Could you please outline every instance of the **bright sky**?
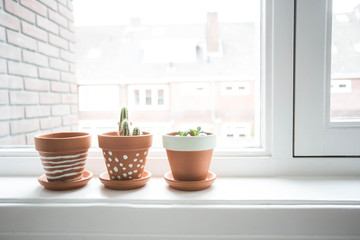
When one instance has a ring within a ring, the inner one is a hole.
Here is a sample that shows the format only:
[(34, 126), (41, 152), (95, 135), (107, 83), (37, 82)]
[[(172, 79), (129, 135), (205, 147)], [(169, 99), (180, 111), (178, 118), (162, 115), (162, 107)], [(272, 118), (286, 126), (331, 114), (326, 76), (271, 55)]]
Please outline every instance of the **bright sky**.
[(113, 25), (127, 25), (130, 18), (136, 17), (140, 17), (143, 25), (172, 24), (183, 24), (206, 23), (206, 12), (218, 12), (219, 22), (252, 22), (259, 18), (259, 8), (260, 1), (250, 0), (150, 0), (73, 0), (74, 7), (75, 23), (76, 26), (90, 26)]
[(360, 0), (333, 0), (333, 12), (336, 13), (349, 13), (353, 11), (354, 7), (360, 4)]

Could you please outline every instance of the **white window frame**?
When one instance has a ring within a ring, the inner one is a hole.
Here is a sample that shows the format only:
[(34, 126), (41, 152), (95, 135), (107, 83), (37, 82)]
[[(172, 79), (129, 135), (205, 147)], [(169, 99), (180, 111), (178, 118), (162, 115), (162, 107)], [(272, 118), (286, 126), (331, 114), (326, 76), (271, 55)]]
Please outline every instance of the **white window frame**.
[(294, 150), (294, 156), (336, 157), (360, 157), (360, 150), (359, 146), (360, 138), (360, 121), (337, 122), (331, 121), (330, 111), (331, 83), (331, 71), (332, 7), (332, 0), (319, 0), (315, 1), (297, 0), (296, 39), (295, 87)]
[[(264, 107), (262, 111), (262, 123), (266, 130), (266, 134), (262, 137), (266, 143), (265, 149), (245, 152), (215, 150), (211, 168), (219, 177), (228, 176), (239, 176), (243, 177), (250, 176), (328, 176), (355, 176), (359, 174), (360, 162), (358, 158), (296, 157), (293, 154), (293, 87), (294, 31), (295, 1), (283, 0), (268, 0), (263, 11), (267, 13), (262, 20), (266, 27), (263, 56), (262, 61), (266, 62), (263, 74), (266, 78), (266, 86), (261, 86), (266, 97), (262, 97), (261, 101)], [(16, 148), (9, 146), (0, 149), (0, 175), (40, 175), (43, 171), (36, 151), (31, 147)], [(152, 148), (147, 163), (147, 168), (156, 176), (162, 176), (169, 168), (163, 149)], [(97, 174), (105, 170), (100, 150), (95, 148), (90, 150), (87, 168)]]

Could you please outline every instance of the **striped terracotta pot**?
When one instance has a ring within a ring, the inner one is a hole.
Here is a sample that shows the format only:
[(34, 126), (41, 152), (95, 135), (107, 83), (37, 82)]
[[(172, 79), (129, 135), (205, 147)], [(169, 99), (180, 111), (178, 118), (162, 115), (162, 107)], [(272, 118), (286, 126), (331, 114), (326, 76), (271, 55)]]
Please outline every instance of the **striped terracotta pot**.
[(86, 163), (88, 150), (91, 144), (91, 137), (88, 133), (78, 132), (59, 132), (57, 133), (53, 133), (41, 135), (35, 137), (35, 147), (37, 151), (39, 151), (41, 161), (48, 181), (51, 182), (65, 182), (78, 180), (82, 178)]

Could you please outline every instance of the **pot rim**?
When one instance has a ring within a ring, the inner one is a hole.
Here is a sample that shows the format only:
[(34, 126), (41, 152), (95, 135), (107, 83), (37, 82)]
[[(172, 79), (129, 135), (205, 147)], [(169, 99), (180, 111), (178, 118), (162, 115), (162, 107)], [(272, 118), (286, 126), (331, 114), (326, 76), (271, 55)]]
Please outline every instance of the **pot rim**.
[(163, 147), (166, 149), (176, 151), (200, 151), (205, 150), (214, 149), (216, 145), (216, 134), (209, 132), (204, 132), (208, 135), (206, 136), (194, 136), (190, 137), (184, 136), (179, 136), (173, 135), (177, 133), (178, 132), (173, 132), (162, 135), (162, 137)]
[[(44, 140), (57, 140), (78, 139), (91, 137), (91, 135), (89, 133), (85, 132), (54, 132), (52, 133), (40, 134), (35, 136), (34, 138)], [(47, 136), (56, 135), (65, 135), (67, 134), (77, 134), (79, 135), (68, 137), (49, 137)]]
[(154, 134), (147, 132), (143, 131), (142, 133), (143, 133), (142, 135), (130, 136), (126, 136), (110, 135), (106, 135), (109, 134), (116, 133), (119, 131), (110, 131), (112, 132), (108, 132), (96, 135), (99, 137), (103, 137), (116, 138), (131, 138), (148, 137), (153, 135)]

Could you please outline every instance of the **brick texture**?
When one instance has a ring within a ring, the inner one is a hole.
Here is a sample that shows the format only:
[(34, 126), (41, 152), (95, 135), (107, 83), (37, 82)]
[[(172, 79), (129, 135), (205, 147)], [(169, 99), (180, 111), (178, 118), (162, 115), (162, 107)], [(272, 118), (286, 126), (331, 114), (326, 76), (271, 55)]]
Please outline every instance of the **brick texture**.
[(28, 106), (25, 108), (25, 112), (26, 118), (32, 118), (45, 117), (50, 116), (50, 107), (48, 106)]
[(47, 8), (42, 4), (35, 0), (20, 0), (21, 5), (22, 5), (30, 9), (36, 13), (46, 17), (47, 15)]
[[(46, 43), (38, 42), (38, 50), (39, 52), (44, 54), (48, 56), (57, 57), (59, 57), (59, 49), (57, 47), (51, 46), (52, 45)], [(70, 52), (69, 54), (71, 54)]]
[(50, 89), (50, 82), (46, 80), (35, 79), (31, 78), (24, 78), (24, 82), (25, 88), (26, 90), (42, 92), (48, 92)]
[(9, 120), (20, 119), (24, 118), (24, 107), (14, 106), (0, 106), (0, 112), (1, 112), (0, 116), (0, 120)]
[(25, 119), (27, 120), (14, 121), (10, 123), (10, 130), (11, 134), (15, 134), (31, 132), (38, 130), (39, 130), (39, 120), (35, 119), (31, 120), (29, 119)]
[(21, 48), (26, 49), (34, 50), (34, 52), (37, 48), (36, 40), (34, 39), (21, 34), (20, 33), (9, 30), (7, 30), (7, 38), (9, 43), (12, 44), (13, 44)]
[(69, 131), (77, 129), (78, 119), (78, 100), (75, 70), (75, 38), (72, 13), (73, 9), (71, 0), (0, 0), (0, 145), (13, 145), (34, 144), (34, 135), (56, 131)]
[(22, 31), (24, 34), (29, 36), (40, 40), (46, 42), (48, 41), (47, 32), (39, 28), (34, 25), (29, 24), (25, 22), (22, 22)]
[(37, 16), (37, 25), (41, 28), (48, 31), (49, 32), (53, 32), (51, 33), (58, 34), (59, 32), (59, 26), (55, 23), (52, 22), (46, 18), (39, 16)]
[(31, 64), (15, 62), (9, 61), (8, 64), (9, 73), (15, 75), (26, 76), (33, 77), (37, 77), (37, 67)]
[(39, 77), (43, 79), (55, 80), (59, 80), (60, 78), (60, 73), (58, 71), (46, 68), (39, 68)]
[(61, 102), (61, 96), (60, 94), (48, 93), (40, 93), (40, 103), (41, 105), (52, 104), (60, 104)]
[(21, 49), (18, 48), (14, 46), (6, 44), (0, 43), (0, 57), (7, 58), (7, 59), (11, 59), (19, 61), (21, 58)]
[(24, 105), (33, 104), (37, 104), (39, 101), (39, 94), (35, 92), (23, 91), (11, 91), (10, 94), (10, 103), (13, 104), (18, 104)]
[(6, 11), (7, 11), (20, 18), (29, 22), (34, 23), (35, 23), (35, 14), (26, 8), (11, 0), (5, 0), (5, 7)]
[(47, 57), (43, 55), (38, 53), (25, 50), (23, 50), (23, 61), (27, 63), (31, 63), (36, 65), (43, 66), (47, 67), (48, 65), (48, 57)]
[(8, 14), (3, 11), (0, 11), (0, 22), (2, 26), (18, 31), (20, 30), (20, 20), (15, 17)]
[(3, 104), (9, 104), (9, 95), (8, 91), (4, 90), (0, 90), (0, 102), (1, 106)]
[(23, 81), (22, 77), (14, 76), (10, 75), (6, 75), (2, 74), (4, 75), (0, 75), (0, 88), (9, 89), (23, 89)]
[(5, 41), (6, 39), (5, 28), (4, 27), (0, 27), (0, 41)]

